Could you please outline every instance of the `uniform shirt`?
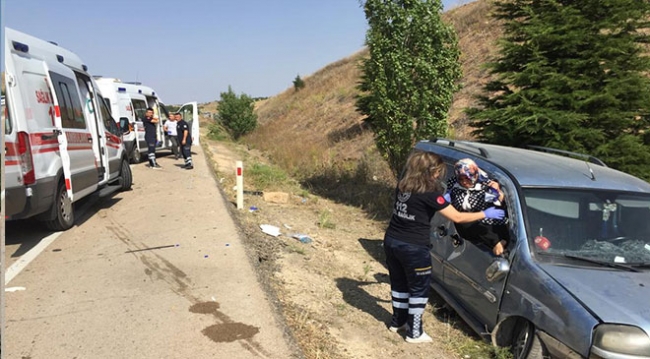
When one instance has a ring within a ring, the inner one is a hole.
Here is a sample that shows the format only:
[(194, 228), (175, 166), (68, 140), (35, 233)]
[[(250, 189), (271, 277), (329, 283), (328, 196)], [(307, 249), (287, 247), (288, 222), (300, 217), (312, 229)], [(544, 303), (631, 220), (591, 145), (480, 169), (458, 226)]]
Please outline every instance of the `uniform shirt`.
[(167, 127), (167, 133), (170, 137), (171, 136), (177, 137), (177, 122), (175, 121), (168, 120), (165, 124)]
[(184, 131), (188, 130), (188, 134), (186, 138), (186, 145), (190, 145), (192, 142), (191, 131), (186, 121), (182, 120), (178, 121), (177, 122), (177, 135), (179, 143), (179, 144), (183, 144), (182, 143)]
[[(465, 188), (459, 184), (456, 177), (453, 177), (448, 180), (447, 185), (453, 207), (460, 212), (474, 212), (483, 211), (490, 207), (502, 207), (498, 200), (498, 194), (493, 188), (489, 186), (491, 180), (487, 179), (480, 179), (472, 188)], [(503, 225), (507, 223), (507, 218), (505, 217), (502, 219), (483, 219), (479, 222), (490, 225)]]
[(396, 197), (393, 212), (386, 235), (408, 243), (425, 246), (430, 246), (430, 222), (436, 211), (446, 208), (449, 204), (443, 197), (441, 193), (436, 192), (418, 193), (402, 193), (396, 189)]
[(152, 118), (143, 117), (142, 120), (145, 130), (145, 140), (148, 142), (157, 140), (156, 139), (156, 123), (151, 122)]

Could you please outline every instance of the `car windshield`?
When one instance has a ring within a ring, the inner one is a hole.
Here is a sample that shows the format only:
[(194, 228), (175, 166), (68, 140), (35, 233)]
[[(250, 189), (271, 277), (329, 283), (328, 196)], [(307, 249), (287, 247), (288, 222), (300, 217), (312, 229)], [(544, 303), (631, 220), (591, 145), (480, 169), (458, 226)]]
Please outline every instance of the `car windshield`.
[(632, 266), (647, 267), (650, 262), (650, 194), (608, 191), (601, 191), (590, 189), (557, 190), (545, 188), (524, 188), (528, 226), (527, 230), (531, 246), (536, 253), (545, 253), (540, 258), (564, 257), (569, 259), (577, 257), (597, 260), (590, 263), (618, 263)]

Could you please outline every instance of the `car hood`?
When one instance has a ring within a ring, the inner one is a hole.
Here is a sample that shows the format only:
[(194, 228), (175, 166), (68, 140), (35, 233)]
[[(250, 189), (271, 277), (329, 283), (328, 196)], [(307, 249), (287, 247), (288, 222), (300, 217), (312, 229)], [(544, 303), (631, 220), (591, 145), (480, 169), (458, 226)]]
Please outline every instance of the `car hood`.
[(647, 302), (650, 297), (650, 272), (646, 270), (638, 272), (629, 272), (615, 269), (611, 270), (598, 270), (592, 269), (543, 264), (542, 268), (570, 292), (591, 311), (604, 322), (633, 325), (644, 329), (650, 336), (650, 307)]

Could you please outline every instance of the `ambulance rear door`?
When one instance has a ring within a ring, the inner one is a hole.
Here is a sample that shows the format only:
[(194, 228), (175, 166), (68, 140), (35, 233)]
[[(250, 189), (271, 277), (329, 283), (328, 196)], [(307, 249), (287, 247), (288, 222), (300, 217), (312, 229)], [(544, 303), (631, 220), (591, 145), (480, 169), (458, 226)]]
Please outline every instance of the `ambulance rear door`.
[(95, 191), (98, 187), (99, 176), (97, 159), (93, 149), (96, 140), (91, 132), (92, 127), (87, 123), (95, 119), (86, 118), (77, 85), (76, 77), (73, 71), (63, 65), (56, 63), (46, 64), (51, 87), (55, 90), (52, 93), (54, 109), (53, 113), (54, 127), (53, 132), (58, 135), (59, 151), (65, 177), (65, 184), (68, 194), (73, 202), (78, 198), (81, 198)]
[(183, 104), (178, 111), (181, 115), (182, 119), (186, 121), (191, 129), (192, 140), (192, 144), (199, 145), (199, 127), (198, 106), (198, 102), (194, 101), (189, 103)]

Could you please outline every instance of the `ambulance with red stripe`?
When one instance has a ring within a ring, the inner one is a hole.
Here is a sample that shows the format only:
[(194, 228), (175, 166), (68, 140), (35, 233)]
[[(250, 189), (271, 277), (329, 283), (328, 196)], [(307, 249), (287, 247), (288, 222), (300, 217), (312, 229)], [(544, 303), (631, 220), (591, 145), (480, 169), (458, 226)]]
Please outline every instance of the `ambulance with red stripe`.
[(132, 175), (121, 137), (121, 131), (111, 116), (110, 111), (87, 67), (77, 55), (57, 45), (9, 28), (5, 28), (5, 63), (6, 111), (4, 124), (5, 140), (5, 220), (33, 218), (40, 220), (53, 230), (66, 230), (74, 225), (74, 203), (92, 194), (106, 196), (120, 190), (131, 189)]
[[(113, 116), (123, 128), (128, 128), (123, 137), (125, 147), (132, 163), (139, 163), (148, 154), (148, 148), (145, 139), (144, 123), (142, 122), (147, 108), (153, 108), (154, 116), (160, 120), (156, 128), (156, 152), (165, 151), (171, 151), (172, 141), (165, 135), (163, 126), (169, 119), (169, 112), (157, 93), (153, 89), (138, 82), (123, 82), (119, 79), (104, 77), (95, 77), (98, 86), (110, 104)], [(193, 145), (198, 144), (199, 138), (198, 102), (191, 102), (182, 105), (178, 111), (191, 128), (192, 140)]]

